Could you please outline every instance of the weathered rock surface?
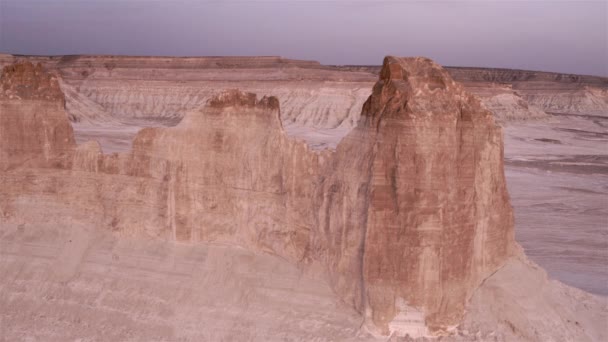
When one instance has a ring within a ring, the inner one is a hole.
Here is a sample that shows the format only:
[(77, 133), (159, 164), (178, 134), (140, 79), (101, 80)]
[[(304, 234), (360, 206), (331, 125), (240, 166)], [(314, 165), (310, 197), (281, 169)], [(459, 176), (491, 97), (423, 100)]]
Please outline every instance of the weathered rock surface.
[(29, 62), (24, 62), (4, 67), (2, 76), (0, 80), (0, 170), (25, 163), (48, 162), (56, 158), (61, 154), (68, 153), (75, 145), (73, 131), (70, 123), (66, 121), (66, 113), (64, 107), (64, 98), (56, 78), (44, 72), (40, 64), (35, 66)]
[(446, 71), (426, 58), (402, 59), (386, 58), (378, 84), (363, 110), (364, 121), (377, 133), (371, 183), (371, 202), (369, 207), (364, 259), (364, 277), (369, 305), (374, 311), (371, 317), (376, 325), (391, 328), (391, 321), (396, 326), (395, 317), (409, 313), (398, 306), (400, 302), (414, 308), (424, 308), (427, 326), (432, 330), (444, 329), (460, 321), (467, 298), (480, 281), (496, 270), (513, 252), (513, 222), (502, 166), (502, 138), (500, 129), (494, 122), (491, 113), (482, 107), (478, 99), (467, 93), (461, 85), (453, 81)]
[(2, 99), (17, 99), (57, 100), (63, 100), (64, 98), (57, 79), (44, 71), (40, 63), (34, 65), (30, 62), (25, 61), (4, 67), (2, 73), (2, 91), (0, 95)]
[[(103, 154), (99, 143), (89, 142), (74, 149), (70, 130), (63, 144), (48, 144), (48, 152), (31, 152), (40, 162), (15, 165), (0, 172), (0, 225), (8, 231), (21, 225), (65, 225), (110, 231), (119, 238), (147, 238), (200, 244), (218, 242), (271, 253), (324, 280), (342, 301), (365, 317), (366, 327), (374, 333), (419, 336), (447, 333), (464, 320), (467, 303), (481, 283), (519, 253), (513, 237), (513, 220), (503, 173), (502, 135), (490, 112), (439, 66), (426, 58), (400, 58), (388, 57), (355, 129), (345, 136), (334, 151), (312, 151), (305, 142), (294, 140), (284, 132), (278, 99), (232, 90), (211, 98), (205, 107), (191, 112), (174, 128), (145, 128), (137, 134), (130, 152)], [(20, 104), (0, 113), (10, 132), (21, 130), (8, 119), (21, 115), (30, 121), (36, 131), (51, 130), (59, 132), (69, 123), (65, 112), (53, 112), (54, 121), (38, 121), (27, 111), (33, 99), (20, 99)], [(77, 265), (70, 265), (58, 275), (67, 282), (79, 272)], [(61, 109), (62, 99), (51, 101)], [(29, 142), (16, 147), (28, 150)]]
[[(74, 154), (70, 169), (49, 176), (58, 194), (69, 197), (77, 211), (90, 211), (113, 229), (130, 236), (141, 232), (179, 241), (224, 241), (280, 255), (295, 263), (322, 265), (337, 293), (348, 303), (369, 315), (370, 320), (383, 334), (412, 332), (391, 325), (396, 316), (414, 310), (421, 315), (421, 326), (435, 332), (460, 322), (470, 291), (510, 256), (513, 242), (512, 218), (502, 172), (501, 135), (490, 114), (439, 66), (426, 59), (403, 59), (387, 58), (380, 80), (366, 105), (359, 126), (341, 142), (336, 152), (313, 153), (304, 144), (292, 141), (282, 132), (278, 100), (272, 97), (257, 100), (255, 95), (232, 91), (212, 98), (204, 110), (191, 113), (175, 128), (147, 128), (138, 133), (131, 153), (103, 155), (96, 144), (82, 144)], [(92, 175), (67, 182), (60, 175), (65, 172), (85, 172)]]

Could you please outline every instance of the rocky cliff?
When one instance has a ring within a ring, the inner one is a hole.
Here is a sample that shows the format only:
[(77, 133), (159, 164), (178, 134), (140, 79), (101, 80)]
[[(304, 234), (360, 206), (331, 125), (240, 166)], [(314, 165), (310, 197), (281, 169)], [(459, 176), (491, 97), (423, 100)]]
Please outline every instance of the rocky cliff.
[(65, 101), (57, 79), (43, 71), (42, 66), (24, 62), (4, 67), (0, 81), (0, 170), (20, 165), (24, 163), (50, 162), (60, 155), (70, 152), (75, 146), (72, 126), (65, 120), (66, 116), (64, 105)]
[[(41, 117), (28, 108), (46, 93), (59, 94), (56, 82), (33, 65), (19, 65), (2, 74), (3, 84), (14, 90), (14, 79), (37, 79), (26, 84), (49, 83), (32, 97), (21, 97), (19, 104), (1, 111), (4, 160), (13, 161), (5, 146), (43, 156), (46, 162), (2, 172), (2, 217), (7, 221), (66, 220), (40, 212), (39, 207), (58, 202), (71, 208), (71, 220), (81, 220), (123, 236), (145, 236), (180, 241), (220, 241), (275, 254), (325, 277), (339, 297), (365, 315), (368, 328), (379, 333), (419, 336), (444, 332), (461, 322), (467, 301), (482, 280), (498, 269), (514, 253), (513, 222), (502, 167), (502, 136), (489, 112), (442, 68), (428, 59), (388, 57), (356, 128), (342, 140), (335, 151), (312, 152), (305, 143), (292, 140), (283, 132), (278, 101), (274, 96), (257, 99), (255, 95), (234, 90), (212, 97), (204, 108), (191, 112), (174, 128), (146, 128), (137, 134), (130, 153), (104, 155), (96, 142), (81, 145), (72, 152), (73, 138), (60, 95), (47, 98), (57, 109)], [(38, 133), (15, 145), (14, 137), (31, 131)], [(15, 76), (14, 70), (23, 70), (24, 76)], [(3, 107), (14, 99), (1, 99)]]
[(502, 135), (490, 112), (484, 109), (477, 98), (467, 93), (461, 85), (453, 81), (445, 70), (427, 59), (397, 59), (387, 58), (371, 97), (364, 108), (363, 115), (371, 127), (376, 127), (377, 134), (371, 183), (372, 187), (365, 246), (364, 273), (370, 306), (376, 309), (371, 317), (377, 325), (387, 324), (398, 326), (397, 317), (405, 318), (412, 308), (424, 308), (426, 325), (433, 331), (455, 325), (462, 317), (465, 302), (479, 283), (498, 268), (513, 252), (513, 219), (502, 168)]

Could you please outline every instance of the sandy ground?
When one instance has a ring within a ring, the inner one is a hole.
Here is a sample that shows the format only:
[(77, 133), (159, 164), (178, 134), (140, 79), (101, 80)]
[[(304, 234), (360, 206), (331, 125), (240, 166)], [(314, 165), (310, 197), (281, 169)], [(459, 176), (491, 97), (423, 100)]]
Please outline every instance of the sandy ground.
[(508, 125), (505, 129), (505, 170), (516, 221), (516, 239), (521, 243), (529, 257), (547, 270), (550, 276), (565, 283), (598, 294), (608, 296), (608, 117), (571, 115), (554, 115), (552, 122), (546, 122)]
[(35, 226), (24, 225), (3, 226), (0, 232), (0, 313), (0, 341), (234, 341), (302, 340), (309, 341), (356, 340), (362, 318), (355, 312), (338, 301), (329, 286), (323, 280), (310, 278), (288, 262), (267, 254), (257, 254), (237, 247), (210, 244), (186, 245), (167, 242), (117, 239), (97, 229), (75, 225), (57, 226)]

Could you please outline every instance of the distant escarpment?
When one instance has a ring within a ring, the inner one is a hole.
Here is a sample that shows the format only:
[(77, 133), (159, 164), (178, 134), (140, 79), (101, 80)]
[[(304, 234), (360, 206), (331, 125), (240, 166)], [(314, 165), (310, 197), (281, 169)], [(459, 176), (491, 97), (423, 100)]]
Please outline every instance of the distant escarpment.
[[(0, 218), (6, 222), (77, 221), (125, 236), (144, 236), (192, 243), (219, 241), (278, 255), (307, 270), (323, 275), (343, 301), (358, 310), (365, 318), (366, 326), (375, 333), (418, 336), (446, 334), (463, 319), (467, 302), (482, 281), (500, 268), (517, 251), (513, 233), (513, 218), (503, 172), (502, 135), (490, 112), (445, 70), (427, 58), (386, 58), (372, 95), (367, 99), (356, 127), (340, 142), (335, 151), (311, 151), (305, 143), (292, 140), (283, 130), (278, 99), (230, 90), (211, 98), (202, 109), (190, 112), (177, 126), (169, 128), (145, 128), (136, 135), (131, 152), (103, 154), (95, 141), (73, 148), (73, 136), (60, 100), (51, 114), (29, 110), (35, 98), (0, 100), (3, 109), (0, 113), (3, 157), (12, 167), (0, 171)], [(20, 149), (40, 160), (39, 164), (11, 163)], [(52, 214), (57, 207), (70, 209), (70, 218)], [(56, 84), (51, 82), (39, 94), (55, 93)], [(47, 76), (34, 70), (35, 82), (46, 82)], [(11, 84), (11, 72), (3, 73), (2, 80)], [(35, 138), (23, 133), (36, 131)]]
[(477, 93), (476, 89), (480, 89), (482, 97), (489, 89), (490, 84), (508, 86), (529, 105), (549, 113), (556, 114), (594, 115), (608, 116), (608, 78), (604, 77), (521, 70), (476, 68), (452, 68), (448, 70), (455, 79), (463, 83), (473, 91)]
[(608, 87), (608, 78), (599, 76), (569, 74), (553, 72), (549, 72), (525, 70), (497, 68), (454, 67), (446, 67), (453, 78), (463, 82), (471, 81), (472, 82), (489, 82), (504, 83), (527, 82), (553, 82), (563, 84), (576, 84), (588, 86)]
[[(276, 96), (281, 103), (282, 119), (289, 131), (291, 124), (318, 129), (349, 129), (357, 125), (362, 104), (367, 98), (380, 70), (381, 66), (326, 66), (313, 61), (292, 60), (279, 57), (147, 57), (125, 56), (20, 56), (0, 55), (0, 65), (10, 63), (15, 60), (27, 60), (38, 63), (61, 76), (61, 87), (66, 97), (66, 107), (71, 121), (79, 124), (132, 123), (153, 122), (166, 126), (174, 126), (190, 111), (200, 108), (220, 89), (237, 88), (263, 96)], [(447, 69), (455, 80), (463, 83), (466, 89), (479, 97), (484, 105), (493, 112), (499, 124), (513, 121), (546, 119), (550, 116), (544, 112), (597, 115), (608, 112), (606, 78), (519, 70), (479, 68), (452, 68)]]

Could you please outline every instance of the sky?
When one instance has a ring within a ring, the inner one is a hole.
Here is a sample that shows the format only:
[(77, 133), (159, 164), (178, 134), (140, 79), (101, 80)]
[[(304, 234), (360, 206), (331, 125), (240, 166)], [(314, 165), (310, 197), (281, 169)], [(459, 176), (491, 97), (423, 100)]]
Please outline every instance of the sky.
[(444, 65), (513, 68), (608, 76), (608, 0), (596, 1), (495, 0), (473, 1), (388, 1), (240, 0), (163, 0), (0, 0), (0, 52), (18, 54), (58, 55), (69, 54), (155, 55), (172, 56), (225, 56), (277, 55), (289, 58), (315, 60), (325, 64), (350, 64), (379, 65), (385, 55), (429, 57)]

